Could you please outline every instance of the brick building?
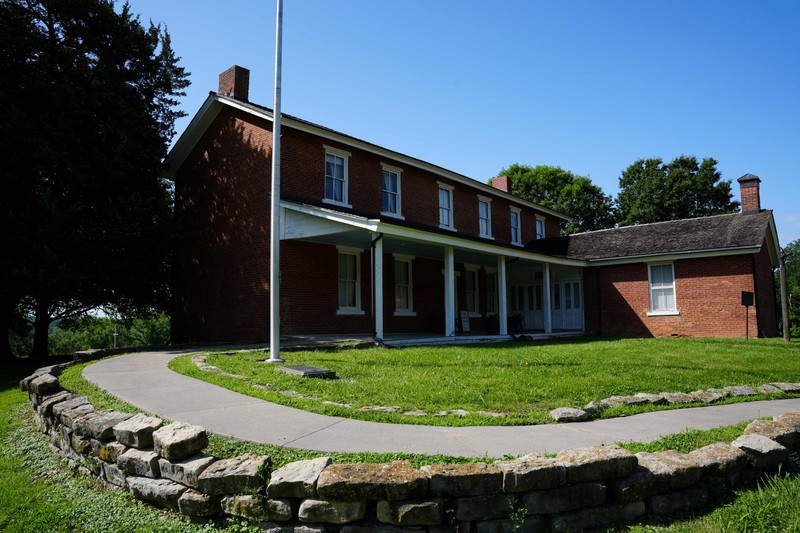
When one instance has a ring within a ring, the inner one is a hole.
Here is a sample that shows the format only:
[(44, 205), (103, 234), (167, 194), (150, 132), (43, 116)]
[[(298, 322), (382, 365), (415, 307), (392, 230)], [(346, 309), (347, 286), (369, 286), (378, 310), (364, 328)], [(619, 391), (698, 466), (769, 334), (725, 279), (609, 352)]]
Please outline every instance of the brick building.
[[(283, 114), (281, 144), (281, 335), (341, 333), (368, 335), (384, 340), (407, 335), (450, 337), (458, 333), (502, 335), (515, 331), (650, 336), (744, 336), (744, 309), (740, 304), (741, 291), (755, 292), (757, 302), (750, 308), (751, 322), (761, 335), (776, 334), (775, 303), (772, 270), (777, 264), (778, 241), (771, 212), (759, 208), (757, 176), (742, 177), (743, 214), (638, 226), (559, 238), (560, 223), (569, 217), (510, 194), (508, 180), (500, 176), (487, 185), (416, 158)], [(211, 93), (169, 154), (168, 163), (175, 186), (175, 224), (173, 341), (267, 341), (269, 334), (269, 259), (272, 110), (248, 101), (249, 70), (233, 67), (221, 75), (219, 93)]]

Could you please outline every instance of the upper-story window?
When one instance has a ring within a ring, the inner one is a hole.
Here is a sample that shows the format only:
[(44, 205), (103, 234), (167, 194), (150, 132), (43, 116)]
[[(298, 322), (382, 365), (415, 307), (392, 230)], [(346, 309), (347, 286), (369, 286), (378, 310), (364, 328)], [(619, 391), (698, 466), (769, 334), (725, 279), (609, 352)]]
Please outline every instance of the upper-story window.
[(483, 196), (478, 196), (478, 206), (479, 228), (479, 233), (481, 237), (492, 238), (491, 213), (491, 199)]
[(545, 228), (545, 218), (538, 216), (536, 218), (536, 239), (544, 239), (546, 235)]
[(674, 270), (672, 262), (664, 264), (649, 264), (648, 269), (649, 286), (651, 309), (650, 314), (678, 314), (676, 304)]
[(511, 207), (510, 218), (511, 240), (512, 244), (522, 245), (521, 228), (521, 213), (519, 209)]
[(351, 153), (331, 147), (325, 146), (326, 153), (325, 158), (325, 190), (324, 201), (328, 203), (333, 203), (349, 207), (348, 202), (348, 161)]
[(382, 164), (382, 214), (401, 217), (401, 169), (387, 165)]
[(446, 229), (455, 229), (454, 224), (453, 201), (453, 187), (440, 182), (438, 191), (439, 197), (439, 227)]

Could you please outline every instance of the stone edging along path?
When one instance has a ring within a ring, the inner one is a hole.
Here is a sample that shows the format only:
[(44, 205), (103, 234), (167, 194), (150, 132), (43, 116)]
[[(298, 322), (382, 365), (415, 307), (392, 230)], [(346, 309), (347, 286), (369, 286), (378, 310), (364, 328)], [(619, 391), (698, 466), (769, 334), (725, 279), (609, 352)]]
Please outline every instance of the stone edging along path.
[(19, 382), (35, 409), (36, 426), (47, 435), (54, 450), (109, 487), (130, 491), (135, 497), (197, 519), (223, 519), (240, 516), (259, 523), (263, 531), (304, 533), (420, 530), (432, 532), (455, 531), (577, 531), (708, 507), (729, 491), (754, 485), (759, 478), (779, 471), (800, 446), (800, 412), (788, 412), (768, 420), (755, 420), (733, 444), (716, 443), (686, 454), (673, 451), (633, 454), (615, 445), (563, 450), (554, 459), (533, 454), (489, 464), (428, 465), (416, 470), (406, 461), (378, 464), (334, 464), (326, 457), (292, 463), (272, 471), (269, 457), (250, 454), (222, 461), (202, 453), (208, 439), (204, 428), (179, 422), (164, 425), (162, 419), (138, 414), (96, 410), (86, 397), (76, 397), (61, 387), (58, 377), (63, 366), (43, 367)]
[[(639, 393), (627, 396), (616, 395), (597, 401), (592, 401), (582, 409), (563, 407), (551, 410), (549, 414), (554, 421), (559, 423), (584, 422), (596, 417), (603, 411), (610, 408), (626, 405), (633, 406), (650, 405), (686, 405), (691, 404), (710, 405), (728, 397), (751, 397), (759, 394), (768, 395), (782, 393), (795, 394), (800, 393), (800, 383), (769, 383), (759, 386), (756, 390), (748, 386), (731, 386), (694, 391), (689, 393), (674, 392), (648, 393)], [(405, 411), (396, 406), (368, 406), (356, 407), (350, 404), (328, 401), (323, 401), (320, 403), (367, 411), (377, 411), (402, 414), (408, 416), (424, 417), (429, 416), (438, 417), (451, 415), (463, 417), (471, 413), (467, 410), (459, 409), (430, 413), (417, 409)], [(207, 355), (202, 353), (192, 354), (192, 363), (200, 370), (234, 378), (244, 380), (245, 376), (230, 373), (207, 363)], [(318, 402), (320, 398), (304, 395), (293, 390), (276, 391), (280, 394)], [(509, 413), (503, 412), (478, 411), (472, 414), (494, 417), (503, 417)], [(262, 385), (252, 385), (257, 388), (266, 388)]]

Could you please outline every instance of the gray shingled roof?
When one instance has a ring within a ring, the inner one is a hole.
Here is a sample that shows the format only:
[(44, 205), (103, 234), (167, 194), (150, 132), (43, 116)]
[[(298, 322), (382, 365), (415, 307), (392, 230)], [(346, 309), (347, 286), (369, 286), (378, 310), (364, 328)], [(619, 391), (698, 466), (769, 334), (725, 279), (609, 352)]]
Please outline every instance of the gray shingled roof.
[(532, 241), (525, 247), (532, 252), (581, 260), (592, 260), (683, 253), (760, 246), (764, 243), (772, 215), (772, 210), (765, 210), (758, 213), (746, 215), (740, 213), (629, 226), (583, 233), (562, 237)]

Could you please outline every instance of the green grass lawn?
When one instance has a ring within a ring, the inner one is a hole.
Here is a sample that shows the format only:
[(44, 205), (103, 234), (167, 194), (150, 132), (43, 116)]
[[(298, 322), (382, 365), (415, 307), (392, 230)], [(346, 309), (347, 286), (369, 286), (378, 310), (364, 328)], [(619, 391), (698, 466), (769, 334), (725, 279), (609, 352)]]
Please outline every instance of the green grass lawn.
[[(289, 364), (307, 364), (334, 370), (339, 379), (323, 380), (296, 377), (277, 371), (277, 366), (261, 363), (268, 356), (264, 351), (208, 352), (206, 363), (241, 378), (198, 369), (189, 354), (171, 361), (170, 369), (259, 398), (320, 413), (361, 419), (403, 423), (441, 425), (519, 425), (551, 422), (547, 413), (555, 407), (582, 407), (590, 401), (640, 392), (684, 392), (733, 385), (757, 386), (774, 381), (800, 382), (800, 343), (785, 343), (778, 339), (735, 340), (731, 339), (580, 339), (453, 346), (353, 349), (283, 353)], [(652, 410), (654, 406), (614, 408), (603, 413), (603, 417)], [(370, 406), (399, 407), (400, 413), (388, 413), (359, 410)], [(439, 412), (462, 409), (471, 413), (466, 416), (431, 416)], [(423, 410), (428, 416), (403, 416), (402, 411)], [(501, 417), (476, 414), (481, 411), (507, 414)], [(323, 403), (350, 404), (345, 407)], [(788, 397), (782, 393), (769, 398)]]
[[(135, 500), (128, 494), (104, 489), (96, 483), (73, 470), (51, 452), (44, 436), (35, 430), (26, 394), (18, 390), (17, 381), (30, 371), (33, 367), (6, 373), (0, 380), (0, 531), (25, 532), (56, 531), (76, 531), (95, 532), (118, 531), (196, 532), (225, 531), (243, 533), (260, 530), (241, 522), (227, 529), (212, 525), (192, 524), (171, 513), (155, 509)], [(693, 532), (722, 531), (797, 531), (800, 523), (800, 477), (777, 478), (757, 490), (737, 493), (722, 507), (705, 514), (661, 520), (657, 523), (624, 527), (617, 530), (641, 533), (653, 531)], [(729, 442), (739, 436), (746, 423), (704, 431), (687, 431), (648, 443), (620, 443), (632, 452), (674, 449), (686, 452), (716, 441)], [(271, 455), (277, 466), (293, 460), (322, 455), (316, 452), (257, 445), (213, 435), (207, 452), (222, 457), (229, 457), (249, 451)], [(87, 395), (98, 408), (135, 409), (91, 385), (79, 375), (85, 364), (68, 369), (62, 376), (62, 383), (74, 392)], [(400, 457), (409, 458), (417, 465), (457, 460), (442, 456), (396, 456), (389, 454), (339, 454), (334, 457), (334, 462), (381, 462)]]

